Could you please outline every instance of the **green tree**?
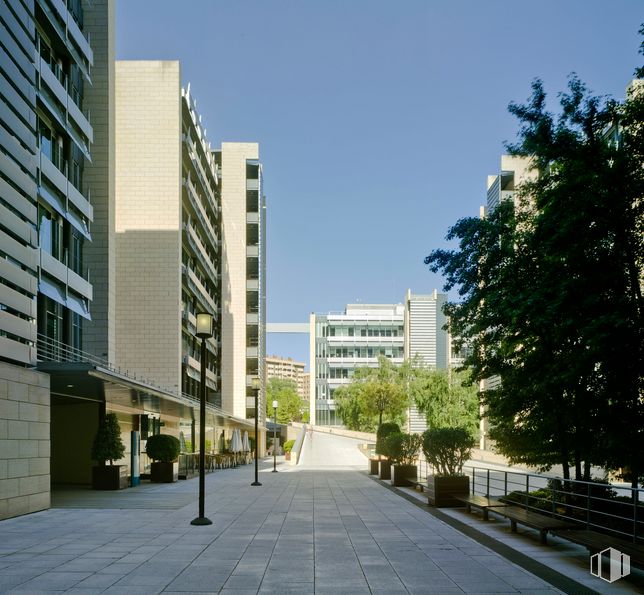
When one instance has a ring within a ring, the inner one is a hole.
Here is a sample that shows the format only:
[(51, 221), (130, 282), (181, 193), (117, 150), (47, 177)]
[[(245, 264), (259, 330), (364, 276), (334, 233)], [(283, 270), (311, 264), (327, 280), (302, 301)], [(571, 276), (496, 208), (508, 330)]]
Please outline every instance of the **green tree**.
[(409, 394), (419, 411), (425, 415), (428, 427), (465, 427), (473, 436), (478, 432), (479, 412), (479, 401), (478, 390), (469, 380), (470, 373), (466, 371), (453, 371), (431, 369), (413, 361), (407, 361), (403, 366), (408, 379), (407, 383)]
[(383, 356), (378, 357), (378, 366), (374, 368), (366, 367), (357, 368), (354, 375), (354, 381), (360, 384), (364, 413), (369, 416), (378, 415), (378, 426), (382, 423), (384, 413), (393, 421), (404, 415), (409, 405), (409, 399), (401, 378), (400, 369), (389, 359)]
[(288, 423), (292, 421), (300, 421), (302, 418), (304, 403), (297, 392), (297, 388), (295, 382), (288, 379), (272, 378), (268, 380), (266, 388), (266, 414), (268, 419), (272, 420), (274, 413), (272, 404), (275, 399), (278, 403), (277, 414), (277, 419), (278, 423)]
[(435, 250), (425, 260), (432, 270), (444, 272), (447, 290), (457, 287), (460, 299), (446, 307), (455, 336), (472, 343), (466, 365), (471, 366), (473, 381), (499, 375), (501, 386), (483, 393), (492, 435), (501, 451), (512, 460), (547, 467), (561, 462), (566, 478), (573, 464), (577, 478), (589, 478), (591, 464), (628, 468), (636, 479), (642, 468), (643, 411), (641, 371), (644, 367), (641, 277), (644, 261), (644, 236), (643, 109), (644, 93), (634, 94), (623, 104), (590, 96), (583, 84), (573, 75), (567, 92), (561, 95), (559, 116), (548, 113), (542, 82), (536, 81), (528, 104), (509, 106), (521, 124), (519, 140), (510, 150), (531, 160), (536, 176), (519, 190), (520, 209), (505, 202), (485, 219), (463, 219), (450, 229), (447, 239), (458, 240), (458, 250)]
[(350, 430), (370, 432), (376, 430), (377, 419), (374, 415), (368, 414), (366, 408), (364, 400), (362, 383), (352, 382), (336, 389), (333, 394), (333, 398), (335, 402), (337, 415), (342, 419), (345, 426)]

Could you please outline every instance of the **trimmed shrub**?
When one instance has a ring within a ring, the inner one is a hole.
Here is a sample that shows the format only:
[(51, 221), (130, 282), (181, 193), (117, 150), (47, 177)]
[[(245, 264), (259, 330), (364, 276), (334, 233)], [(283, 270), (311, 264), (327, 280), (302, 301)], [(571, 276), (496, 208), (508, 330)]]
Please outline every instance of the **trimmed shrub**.
[(155, 461), (171, 463), (177, 459), (180, 453), (180, 442), (176, 437), (165, 434), (159, 434), (148, 437), (146, 447), (146, 451), (149, 457)]
[(120, 436), (120, 427), (117, 417), (115, 413), (108, 413), (100, 421), (97, 433), (94, 439), (91, 454), (92, 459), (104, 465), (106, 461), (110, 460), (110, 465), (113, 464), (113, 460), (117, 460), (123, 457), (125, 453), (125, 447)]
[(471, 450), (474, 446), (474, 439), (466, 429), (461, 427), (454, 428), (435, 428), (427, 430), (423, 433), (423, 451), (427, 460), (434, 468), (438, 475), (461, 475), (463, 464), (471, 457)]
[(400, 433), (400, 428), (397, 423), (391, 422), (386, 422), (381, 424), (378, 428), (376, 438), (376, 444), (375, 453), (387, 456), (386, 450), (385, 439), (389, 434), (396, 433)]
[(283, 446), (285, 453), (291, 452), (294, 445), (295, 441), (294, 439), (290, 440), (287, 440), (284, 444)]
[(385, 439), (385, 449), (388, 453), (388, 457), (397, 465), (413, 465), (422, 443), (422, 436), (418, 434), (411, 434), (400, 432), (396, 432), (388, 435)]

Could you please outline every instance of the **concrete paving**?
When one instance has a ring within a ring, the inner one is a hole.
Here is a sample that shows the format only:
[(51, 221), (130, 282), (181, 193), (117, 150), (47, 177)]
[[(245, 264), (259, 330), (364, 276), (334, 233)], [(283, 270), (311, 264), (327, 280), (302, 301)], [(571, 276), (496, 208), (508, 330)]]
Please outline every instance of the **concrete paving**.
[(253, 465), (218, 471), (206, 476), (206, 514), (214, 524), (197, 528), (189, 523), (197, 514), (197, 479), (162, 485), (146, 485), (109, 495), (82, 490), (55, 496), (58, 508), (0, 522), (0, 593), (192, 593), (265, 594), (456, 593), (555, 593), (561, 591), (424, 510), (365, 475), (366, 460), (357, 450), (355, 440), (316, 433), (305, 445), (301, 465), (293, 467), (280, 461), (278, 473), (271, 473), (273, 459), (262, 462), (261, 487), (251, 487), (254, 476)]

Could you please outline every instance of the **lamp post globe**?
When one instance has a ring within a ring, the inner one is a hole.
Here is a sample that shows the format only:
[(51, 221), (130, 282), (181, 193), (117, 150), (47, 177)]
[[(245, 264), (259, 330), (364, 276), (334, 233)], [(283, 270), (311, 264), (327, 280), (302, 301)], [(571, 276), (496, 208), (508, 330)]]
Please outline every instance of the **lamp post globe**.
[(261, 379), (258, 377), (252, 377), (251, 386), (254, 391), (255, 417), (255, 454), (254, 458), (255, 476), (255, 481), (250, 486), (259, 486), (263, 485), (258, 481), (258, 449), (259, 439), (258, 424), (259, 412), (258, 397), (261, 386)]
[(199, 516), (191, 521), (191, 525), (211, 525), (212, 521), (205, 516), (205, 434), (206, 418), (205, 414), (206, 406), (206, 385), (207, 351), (206, 342), (213, 334), (213, 315), (204, 311), (196, 314), (196, 336), (201, 339), (200, 386), (200, 416), (199, 439)]

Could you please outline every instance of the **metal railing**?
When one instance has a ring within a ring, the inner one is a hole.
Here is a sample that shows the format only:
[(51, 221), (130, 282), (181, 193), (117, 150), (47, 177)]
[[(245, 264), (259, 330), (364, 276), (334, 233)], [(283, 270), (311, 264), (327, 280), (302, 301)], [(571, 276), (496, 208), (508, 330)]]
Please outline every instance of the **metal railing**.
[[(181, 398), (195, 404), (199, 405), (199, 399), (186, 393), (179, 393), (166, 387), (157, 385), (153, 380), (112, 364), (107, 360), (71, 346), (63, 342), (48, 337), (41, 333), (37, 333), (37, 362), (73, 363), (85, 363), (98, 366), (116, 374), (126, 377), (127, 379), (143, 383), (155, 389), (168, 394), (176, 398)], [(209, 408), (213, 407), (208, 403)]]
[(505, 501), (518, 504), (529, 510), (547, 514), (556, 518), (577, 522), (584, 528), (606, 533), (638, 543), (644, 543), (644, 488), (633, 488), (621, 485), (591, 481), (572, 480), (536, 474), (472, 467), (465, 470), (470, 477), (472, 493), (487, 496), (501, 496)]
[[(500, 498), (509, 503), (513, 503), (530, 510), (564, 520), (579, 523), (579, 527), (608, 534), (637, 543), (644, 543), (644, 488), (633, 488), (625, 485), (564, 479), (556, 476), (516, 471), (500, 470), (484, 467), (466, 466), (463, 473), (470, 477), (470, 490), (472, 494)], [(422, 454), (417, 460), (419, 480), (424, 480), (435, 471)]]

